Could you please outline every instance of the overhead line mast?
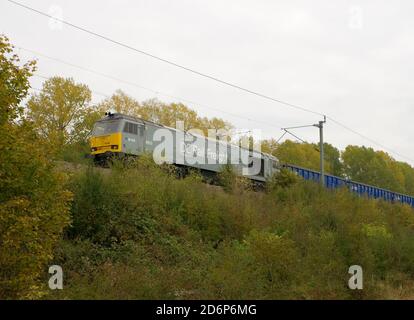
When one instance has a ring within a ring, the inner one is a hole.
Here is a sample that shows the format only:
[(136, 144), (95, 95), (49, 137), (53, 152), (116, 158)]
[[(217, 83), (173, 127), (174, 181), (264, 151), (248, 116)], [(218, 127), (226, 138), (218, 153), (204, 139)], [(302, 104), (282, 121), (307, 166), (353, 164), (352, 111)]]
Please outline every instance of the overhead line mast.
[(314, 126), (319, 128), (320, 142), (320, 181), (322, 186), (325, 186), (325, 178), (324, 159), (324, 135), (323, 128), (324, 130), (324, 125), (326, 122), (326, 116), (324, 116), (324, 120), (323, 121), (319, 121), (319, 124), (315, 124)]
[(324, 125), (327, 121), (327, 118), (324, 114), (324, 120), (319, 122), (318, 124), (307, 125), (301, 126), (290, 127), (286, 128), (282, 128), (285, 132), (283, 136), (282, 137), (287, 133), (288, 133), (303, 142), (305, 142), (305, 141), (298, 137), (290, 131), (288, 130), (295, 129), (311, 127), (315, 127), (319, 128), (319, 150), (318, 150), (320, 154), (320, 182), (322, 186), (325, 186), (325, 170), (324, 161), (325, 157), (324, 150), (324, 135), (323, 128), (324, 130)]

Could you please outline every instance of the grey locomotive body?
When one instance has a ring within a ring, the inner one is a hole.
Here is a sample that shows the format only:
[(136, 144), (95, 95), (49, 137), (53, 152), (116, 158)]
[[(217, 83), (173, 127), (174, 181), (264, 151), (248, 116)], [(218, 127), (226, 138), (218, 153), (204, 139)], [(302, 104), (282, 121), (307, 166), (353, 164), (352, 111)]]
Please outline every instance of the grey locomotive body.
[(188, 168), (196, 168), (206, 172), (215, 173), (222, 171), (224, 165), (230, 164), (235, 172), (253, 180), (263, 182), (274, 173), (278, 171), (278, 159), (271, 155), (239, 146), (226, 142), (168, 127), (138, 118), (116, 113), (107, 115), (104, 119), (100, 120), (96, 123), (90, 140), (92, 156), (97, 160), (111, 156), (133, 155), (137, 156), (147, 153), (153, 154), (154, 160), (159, 163), (165, 162)]

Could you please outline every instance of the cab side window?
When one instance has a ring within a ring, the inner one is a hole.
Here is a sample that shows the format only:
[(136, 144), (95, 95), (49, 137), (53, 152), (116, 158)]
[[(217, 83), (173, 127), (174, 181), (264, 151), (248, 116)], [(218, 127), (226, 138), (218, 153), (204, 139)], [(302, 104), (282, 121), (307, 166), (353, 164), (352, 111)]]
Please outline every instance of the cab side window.
[(138, 133), (138, 125), (130, 122), (126, 122), (124, 128), (124, 132), (133, 134), (137, 135)]

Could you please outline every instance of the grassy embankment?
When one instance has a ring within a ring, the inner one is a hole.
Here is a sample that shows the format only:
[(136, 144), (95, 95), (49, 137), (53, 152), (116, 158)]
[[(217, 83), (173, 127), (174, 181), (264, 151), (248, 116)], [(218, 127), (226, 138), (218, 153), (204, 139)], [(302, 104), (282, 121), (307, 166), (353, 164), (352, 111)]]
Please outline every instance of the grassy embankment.
[[(227, 174), (222, 176), (226, 189), (205, 185), (196, 173), (181, 180), (142, 158), (139, 163), (127, 168), (115, 167), (111, 170), (83, 169), (70, 173), (70, 188), (75, 195), (71, 208), (72, 225), (55, 251), (54, 263), (62, 265), (65, 277), (65, 290), (50, 293), (46, 298), (95, 299), (326, 299), (414, 298), (414, 212), (410, 207), (359, 198), (344, 190), (332, 191), (321, 190), (316, 184), (298, 181), (287, 175), (278, 176), (265, 192), (251, 192), (246, 183)], [(348, 288), (348, 268), (352, 265), (362, 265), (364, 272), (364, 290), (354, 292)]]

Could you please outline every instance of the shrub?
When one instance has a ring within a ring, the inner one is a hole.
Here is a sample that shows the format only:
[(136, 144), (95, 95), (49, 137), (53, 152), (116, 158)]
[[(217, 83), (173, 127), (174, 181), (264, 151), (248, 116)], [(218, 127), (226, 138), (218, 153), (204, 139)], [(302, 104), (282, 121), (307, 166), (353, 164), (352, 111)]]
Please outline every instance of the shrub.
[[(174, 169), (157, 167), (146, 157), (125, 164), (115, 162), (111, 169), (89, 169), (75, 174), (71, 185), (75, 196), (72, 208), (73, 226), (69, 230), (69, 238), (58, 247), (56, 257), (69, 270), (68, 286), (60, 298), (91, 298), (238, 299), (362, 299), (388, 297), (396, 293), (399, 286), (409, 285), (399, 296), (409, 297), (412, 292), (414, 250), (413, 242), (414, 222), (413, 208), (357, 197), (346, 190), (325, 190), (315, 183), (283, 178), (276, 179), (275, 188), (264, 192), (254, 192), (244, 189), (233, 188), (230, 192), (223, 192), (222, 188), (205, 184), (196, 172), (183, 179), (175, 179)], [(361, 265), (364, 273), (364, 291), (351, 291), (348, 287), (350, 265)]]
[(25, 298), (35, 298), (42, 295), (44, 287), (40, 281), (40, 277), (45, 271), (47, 264), (51, 259), (54, 246), (61, 236), (64, 228), (69, 222), (69, 205), (71, 198), (71, 193), (65, 189), (65, 175), (55, 171), (52, 163), (43, 152), (46, 148), (29, 127), (15, 125), (0, 128), (0, 134), (2, 138), (0, 142), (0, 163), (0, 229), (0, 299)]

